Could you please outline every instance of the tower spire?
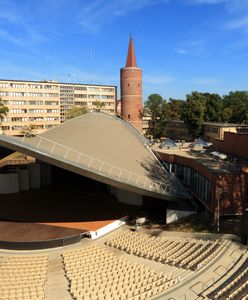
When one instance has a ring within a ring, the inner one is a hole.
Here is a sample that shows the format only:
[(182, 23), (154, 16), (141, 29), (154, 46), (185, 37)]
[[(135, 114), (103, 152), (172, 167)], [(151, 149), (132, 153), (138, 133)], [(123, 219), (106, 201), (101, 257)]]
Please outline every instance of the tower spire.
[(130, 38), (128, 52), (126, 63), (126, 68), (131, 67), (137, 67), (135, 54), (134, 49), (134, 45), (133, 40), (130, 32)]

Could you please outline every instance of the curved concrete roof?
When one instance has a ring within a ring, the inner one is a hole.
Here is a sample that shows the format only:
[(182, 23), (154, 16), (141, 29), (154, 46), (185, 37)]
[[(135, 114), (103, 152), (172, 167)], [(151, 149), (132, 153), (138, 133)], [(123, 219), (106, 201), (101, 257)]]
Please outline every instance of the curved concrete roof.
[(145, 195), (172, 200), (185, 197), (184, 191), (179, 183), (175, 182), (171, 175), (166, 173), (150, 149), (146, 146), (144, 137), (133, 127), (128, 123), (118, 118), (102, 113), (88, 113), (88, 114), (75, 118), (60, 125), (38, 136), (23, 139), (4, 136), (0, 136), (0, 145), (25, 153), (46, 162), (69, 170), (93, 179), (127, 190)]

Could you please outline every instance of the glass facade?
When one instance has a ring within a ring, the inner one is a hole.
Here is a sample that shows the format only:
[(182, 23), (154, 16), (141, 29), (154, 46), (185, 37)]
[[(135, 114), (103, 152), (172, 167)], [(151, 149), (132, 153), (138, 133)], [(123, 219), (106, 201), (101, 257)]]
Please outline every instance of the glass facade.
[(212, 185), (210, 181), (206, 178), (194, 170), (188, 167), (178, 164), (174, 164), (173, 166), (173, 170), (175, 174), (185, 186), (191, 190), (199, 196), (205, 204), (210, 205), (211, 203), (211, 193)]

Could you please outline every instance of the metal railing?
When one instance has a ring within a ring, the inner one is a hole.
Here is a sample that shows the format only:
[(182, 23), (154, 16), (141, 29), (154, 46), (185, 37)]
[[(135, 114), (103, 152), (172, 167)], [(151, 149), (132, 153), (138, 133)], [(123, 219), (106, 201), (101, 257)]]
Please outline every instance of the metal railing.
[[(208, 292), (209, 296), (214, 290), (216, 286), (217, 290), (220, 286), (218, 286), (218, 282), (222, 279), (237, 265), (247, 252), (247, 251), (244, 252), (239, 254), (241, 255), (236, 259), (232, 261), (226, 266), (224, 266), (221, 264), (216, 268), (215, 268), (214, 272), (216, 275), (217, 276), (212, 276), (206, 281), (200, 281), (196, 284), (200, 284), (201, 286), (201, 292), (197, 294), (199, 298), (196, 299), (198, 300), (202, 299), (203, 295), (203, 293), (207, 294)], [(220, 274), (215, 271), (219, 268), (221, 267), (226, 271), (222, 274)], [(229, 255), (232, 259), (233, 258), (232, 256), (233, 252), (238, 252), (238, 250), (235, 250)]]
[(155, 192), (172, 196), (174, 194), (174, 190), (171, 185), (171, 183), (166, 183), (162, 181), (151, 179), (148, 177), (142, 176), (130, 171), (116, 166), (71, 148), (41, 136), (37, 136), (34, 138), (38, 142), (34, 145), (30, 143), (25, 143), (26, 139), (30, 139), (24, 135), (21, 142), (28, 146), (32, 146), (40, 151), (48, 154), (55, 155), (64, 161), (68, 161), (78, 165), (82, 166), (86, 169), (91, 171), (97, 174), (106, 176), (115, 180), (145, 189)]

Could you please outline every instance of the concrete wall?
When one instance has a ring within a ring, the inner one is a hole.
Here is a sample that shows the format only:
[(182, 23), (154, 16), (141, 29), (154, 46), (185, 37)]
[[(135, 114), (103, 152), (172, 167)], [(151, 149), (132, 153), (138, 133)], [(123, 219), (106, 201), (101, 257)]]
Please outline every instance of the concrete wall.
[(128, 203), (126, 204), (141, 206), (143, 203), (143, 196), (141, 195), (136, 194), (126, 191), (122, 190), (118, 190), (118, 201), (124, 203)]
[(12, 173), (10, 174), (0, 174), (0, 194), (17, 193), (19, 192), (19, 178), (18, 173)]
[(169, 224), (178, 220), (182, 218), (186, 217), (190, 215), (195, 214), (195, 212), (190, 211), (174, 210), (167, 209), (166, 218), (166, 224)]
[(28, 165), (29, 176), (30, 188), (40, 188), (41, 186), (40, 165), (38, 164), (30, 164), (32, 165)]
[(19, 171), (18, 169), (19, 185), (19, 190), (22, 191), (29, 190), (30, 187), (29, 182), (29, 173), (27, 169), (20, 169)]
[(121, 218), (123, 219), (117, 220), (103, 227), (96, 231), (90, 231), (91, 237), (93, 239), (99, 238), (100, 237), (118, 228), (126, 223), (126, 217)]
[(44, 163), (40, 162), (40, 170), (41, 182), (41, 186), (43, 187), (47, 187), (51, 185), (52, 183), (51, 166), (51, 165)]

